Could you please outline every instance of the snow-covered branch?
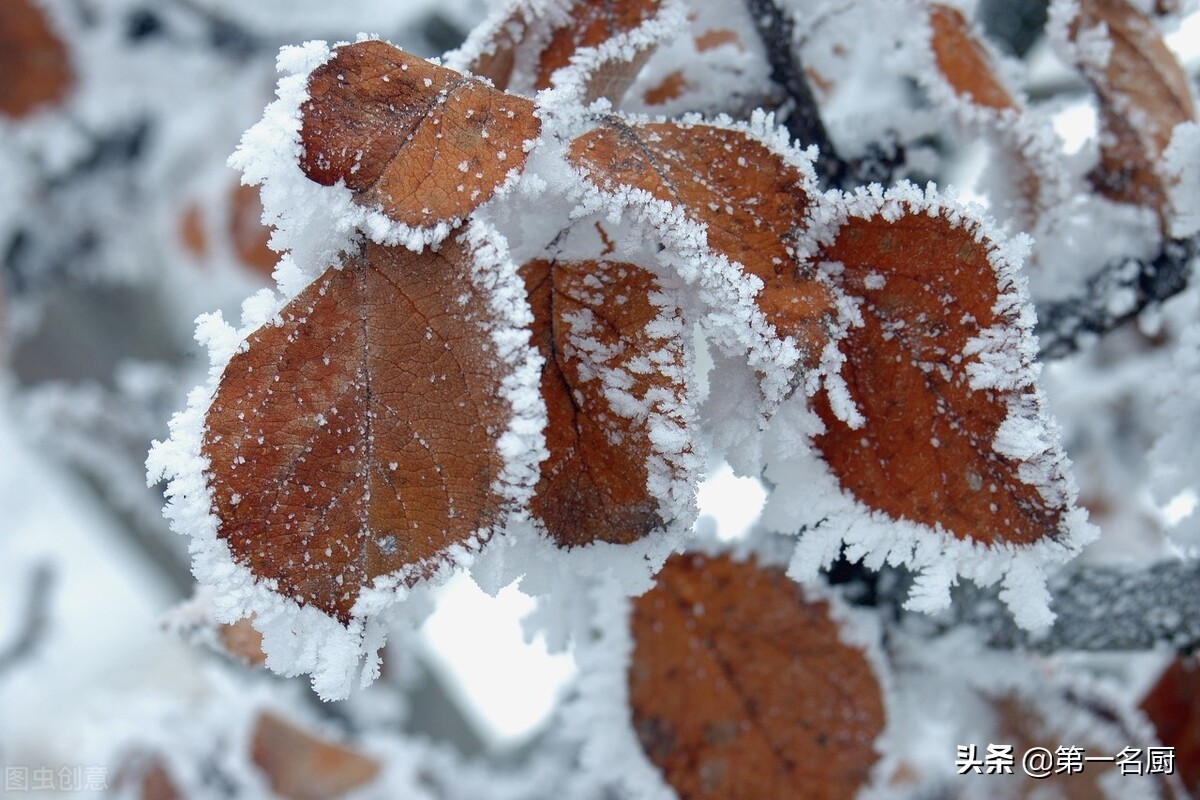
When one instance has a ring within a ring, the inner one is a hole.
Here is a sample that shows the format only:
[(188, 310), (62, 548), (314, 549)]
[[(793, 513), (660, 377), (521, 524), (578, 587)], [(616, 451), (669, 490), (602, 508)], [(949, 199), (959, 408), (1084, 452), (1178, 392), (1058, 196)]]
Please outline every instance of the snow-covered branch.
[(1086, 340), (1104, 334), (1136, 316), (1153, 304), (1160, 303), (1181, 292), (1187, 287), (1196, 253), (1196, 240), (1166, 240), (1157, 256), (1150, 260), (1126, 258), (1106, 266), (1088, 280), (1079, 295), (1044, 305), (1038, 309), (1038, 333), (1042, 359), (1061, 358), (1079, 350)]

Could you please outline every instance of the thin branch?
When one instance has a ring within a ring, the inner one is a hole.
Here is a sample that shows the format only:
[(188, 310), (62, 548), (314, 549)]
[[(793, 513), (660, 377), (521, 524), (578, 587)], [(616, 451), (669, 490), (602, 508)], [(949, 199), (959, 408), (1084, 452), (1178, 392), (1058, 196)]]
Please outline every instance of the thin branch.
[(54, 579), (54, 572), (49, 562), (41, 562), (35, 566), (30, 577), (25, 611), (19, 622), (17, 633), (12, 642), (0, 650), (0, 675), (11, 669), (21, 661), (26, 659), (33, 653), (48, 630), (50, 619), (50, 603)]
[(955, 627), (968, 623), (982, 630), (989, 646), (1006, 649), (1025, 649), (1040, 652), (1079, 651), (1145, 651), (1167, 647), (1182, 655), (1200, 650), (1200, 561), (1159, 563), (1143, 569), (1081, 566), (1065, 570), (1050, 581), (1051, 607), (1058, 617), (1049, 632), (1034, 636), (1016, 626), (1009, 611), (997, 599), (993, 592), (967, 588), (957, 593), (954, 605)]
[(746, 0), (746, 5), (766, 50), (771, 70), (771, 79), (784, 91), (788, 102), (784, 125), (790, 136), (804, 145), (817, 144), (819, 152), (815, 166), (818, 176), (826, 186), (842, 186), (849, 173), (848, 166), (839, 156), (825, 128), (799, 54), (794, 45), (794, 21), (772, 0)]
[(1038, 308), (1037, 332), (1041, 345), (1040, 358), (1045, 359), (1061, 358), (1079, 350), (1087, 340), (1111, 331), (1136, 316), (1153, 304), (1160, 303), (1181, 292), (1187, 287), (1197, 249), (1196, 240), (1167, 240), (1159, 254), (1152, 260), (1125, 259), (1105, 267), (1086, 283), (1081, 296), (1046, 304)]

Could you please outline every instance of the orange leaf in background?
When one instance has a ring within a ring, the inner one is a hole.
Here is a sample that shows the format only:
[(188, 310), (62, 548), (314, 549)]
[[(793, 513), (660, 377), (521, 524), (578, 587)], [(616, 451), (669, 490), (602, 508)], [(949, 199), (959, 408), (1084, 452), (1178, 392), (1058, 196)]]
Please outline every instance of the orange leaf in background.
[(63, 42), (53, 30), (40, 7), (30, 0), (4, 0), (0, 5), (0, 83), (0, 114), (15, 118), (28, 116), (40, 107), (60, 103), (71, 89), (75, 80), (68, 53)]
[(969, 388), (967, 366), (974, 359), (962, 356), (969, 341), (993, 326), (1014, 324), (995, 312), (999, 291), (986, 244), (977, 241), (971, 228), (924, 214), (908, 214), (891, 223), (880, 217), (849, 219), (821, 258), (846, 266), (838, 280), (848, 295), (862, 299), (863, 327), (851, 327), (838, 347), (848, 360), (842, 370), (852, 399), (867, 422), (858, 430), (837, 419), (824, 392), (813, 401), (828, 430), (815, 441), (843, 488), (868, 507), (931, 527), (939, 525), (960, 539), (1025, 544), (1058, 534), (1063, 508), (1049, 507), (1037, 488), (1019, 479), (1021, 463), (996, 453), (992, 444), (1009, 411), (1005, 392)]
[(256, 668), (265, 665), (266, 655), (263, 651), (263, 636), (253, 626), (251, 619), (243, 618), (234, 623), (220, 625), (217, 630), (217, 636), (220, 644), (226, 654), (240, 661), (247, 666)]
[[(572, 57), (582, 49), (597, 47), (617, 36), (631, 32), (654, 17), (660, 10), (660, 0), (581, 0), (573, 4), (567, 23), (554, 30), (547, 45), (540, 54), (535, 85), (539, 89), (551, 87), (551, 77), (556, 70), (569, 65)], [(631, 60), (608, 64), (588, 81), (587, 102), (603, 96), (618, 102), (651, 52), (649, 47), (641, 49)]]
[(231, 192), (228, 213), (228, 228), (234, 251), (241, 263), (260, 275), (269, 278), (279, 257), (269, 246), (271, 229), (262, 223), (262, 207), (258, 187), (239, 184), (234, 186)]
[(938, 69), (957, 95), (979, 106), (1000, 110), (1017, 108), (1013, 97), (996, 76), (991, 63), (991, 57), (973, 32), (970, 25), (959, 10), (942, 4), (934, 4), (929, 12), (932, 31), (932, 46)]
[(828, 288), (815, 281), (800, 278), (788, 242), (796, 226), (801, 225), (808, 202), (799, 171), (746, 134), (710, 126), (667, 123), (629, 124), (611, 117), (601, 127), (573, 141), (567, 158), (596, 186), (610, 192), (627, 185), (648, 192), (653, 198), (680, 206), (691, 219), (707, 227), (708, 246), (762, 280), (765, 285), (756, 298), (760, 308), (781, 336), (792, 336), (806, 356), (807, 366), (815, 365), (828, 338), (827, 325), (834, 303)]
[[(632, 264), (605, 262), (550, 262), (541, 260), (528, 263), (522, 269), (534, 313), (533, 342), (545, 359), (540, 388), (547, 407), (546, 445), (550, 456), (544, 463), (531, 508), (560, 547), (583, 545), (597, 540), (618, 543), (634, 542), (664, 524), (657, 500), (648, 488), (648, 461), (654, 452), (646, 419), (631, 419), (614, 406), (606, 394), (604, 372), (615, 371), (628, 381), (619, 391), (637, 402), (649, 402), (651, 392), (678, 396), (684, 391), (651, 355), (657, 352), (681, 366), (684, 342), (655, 336), (650, 327), (664, 313), (649, 301), (649, 293), (660, 290), (652, 274)], [(593, 323), (584, 331), (573, 330), (572, 321), (587, 318)], [(588, 351), (582, 350), (577, 340), (582, 335), (592, 340)]]
[(1155, 725), (1160, 743), (1175, 749), (1175, 761), (1180, 779), (1193, 797), (1200, 797), (1200, 663), (1194, 658), (1175, 658), (1140, 704), (1141, 708)]
[(1156, 26), (1125, 0), (1083, 0), (1071, 30), (1073, 38), (1102, 24), (1106, 26), (1112, 46), (1108, 64), (1102, 69), (1085, 67), (1085, 71), (1100, 101), (1100, 162), (1091, 177), (1098, 191), (1113, 201), (1149, 206), (1163, 216), (1167, 204), (1166, 187), (1157, 170), (1177, 124), (1196, 118), (1196, 111), (1188, 80), (1175, 57), (1165, 45)]
[[(513, 89), (514, 68), (518, 60), (536, 64), (530, 85), (519, 87), (522, 91), (548, 89), (555, 71), (570, 64), (574, 56), (586, 50), (597, 48), (615, 37), (632, 32), (655, 17), (661, 9), (661, 0), (577, 0), (568, 7), (566, 19), (560, 24), (551, 23), (547, 17), (531, 15), (527, 6), (517, 5), (503, 21), (493, 26), (478, 56), (467, 66), (470, 72), (491, 79), (499, 89)], [(584, 104), (605, 96), (617, 104), (654, 48), (648, 44), (635, 52), (604, 63), (586, 78)], [(526, 52), (518, 59), (518, 51)]]
[(689, 86), (681, 70), (675, 70), (667, 75), (655, 86), (645, 91), (644, 100), (647, 105), (662, 105), (681, 96)]
[(310, 179), (327, 186), (343, 180), (361, 204), (379, 208), (391, 219), (417, 228), (460, 221), (485, 202), (506, 181), (510, 170), (523, 168), (526, 161), (525, 142), (535, 138), (541, 128), (529, 100), (497, 91), (480, 81), (430, 63), (377, 40), (340, 47), (330, 61), (313, 71), (309, 81), (310, 99), (302, 106), (302, 169)]
[(382, 770), (378, 761), (344, 746), (326, 741), (269, 712), (261, 712), (252, 734), (251, 759), (265, 774), (273, 792), (286, 800), (328, 800), (345, 794), (374, 780)]
[(346, 621), (360, 590), (377, 577), (412, 567), (412, 581), (435, 568), (447, 547), (466, 542), (497, 520), (499, 502), (491, 489), (503, 466), (495, 441), (508, 423), (509, 409), (498, 397), (505, 371), (490, 340), (487, 302), (471, 282), (472, 255), (455, 239), (433, 253), (371, 245), (339, 269), (331, 268), (285, 307), (279, 324), (268, 324), (249, 336), (245, 347), (228, 364), (207, 417), (203, 448), (221, 537), (258, 578), (277, 580), (280, 592)]
[(636, 733), (645, 751), (682, 800), (705, 797), (733, 800), (840, 800), (851, 797), (864, 786), (877, 755), (874, 744), (884, 727), (885, 713), (879, 679), (861, 650), (843, 642), (826, 601), (807, 601), (800, 588), (779, 569), (758, 567), (753, 561), (738, 563), (727, 556), (675, 555), (663, 567), (652, 590), (634, 601), (632, 628), (635, 645), (629, 675), (630, 701)]

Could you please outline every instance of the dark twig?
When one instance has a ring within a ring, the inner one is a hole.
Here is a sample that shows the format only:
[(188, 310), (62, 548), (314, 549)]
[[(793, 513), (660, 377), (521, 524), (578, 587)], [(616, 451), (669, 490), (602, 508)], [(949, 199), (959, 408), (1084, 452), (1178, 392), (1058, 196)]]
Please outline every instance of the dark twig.
[(54, 572), (48, 562), (41, 562), (35, 566), (30, 577), (25, 611), (18, 624), (17, 634), (7, 646), (0, 650), (0, 676), (31, 655), (45, 635), (50, 622), (50, 602), (54, 579)]
[(1098, 336), (1114, 329), (1156, 303), (1160, 303), (1183, 291), (1188, 284), (1197, 248), (1195, 240), (1167, 240), (1159, 254), (1152, 260), (1125, 259), (1105, 267), (1088, 281), (1081, 296), (1039, 306), (1037, 332), (1041, 345), (1040, 358), (1045, 359), (1061, 358), (1079, 350), (1087, 338)]
[(1050, 581), (1052, 608), (1057, 615), (1056, 623), (1043, 635), (1032, 635), (1016, 626), (1011, 615), (992, 592), (965, 587), (954, 597), (955, 628), (967, 623), (981, 629), (990, 646), (1006, 649), (1026, 649), (1041, 652), (1078, 651), (1144, 651), (1165, 647), (1182, 654), (1200, 651), (1200, 561), (1182, 562), (1162, 562), (1143, 569), (1079, 566), (1064, 571)]
[(842, 186), (849, 173), (848, 165), (839, 156), (825, 128), (814, 96), (809, 85), (800, 56), (794, 45), (794, 21), (772, 0), (746, 0), (747, 7), (766, 50), (771, 69), (771, 78), (783, 91), (787, 98), (783, 123), (790, 136), (804, 146), (815, 144), (820, 149), (815, 166), (818, 176), (826, 186)]

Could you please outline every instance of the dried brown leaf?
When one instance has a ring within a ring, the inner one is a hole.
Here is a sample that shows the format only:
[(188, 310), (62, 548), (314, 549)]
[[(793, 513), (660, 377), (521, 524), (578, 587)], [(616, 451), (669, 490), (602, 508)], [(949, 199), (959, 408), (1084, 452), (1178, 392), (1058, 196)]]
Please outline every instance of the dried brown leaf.
[(262, 223), (262, 208), (258, 187), (236, 184), (230, 193), (228, 212), (228, 230), (235, 254), (241, 263), (260, 275), (270, 277), (279, 256), (269, 246), (271, 229)]
[(243, 618), (234, 623), (222, 624), (217, 630), (217, 635), (221, 646), (227, 654), (237, 659), (246, 665), (252, 667), (260, 667), (264, 665), (266, 660), (266, 655), (263, 650), (263, 638), (261, 633), (255, 629), (250, 618)]
[(42, 107), (61, 103), (74, 85), (75, 78), (66, 46), (52, 28), (40, 6), (30, 0), (5, 0), (0, 5), (0, 76), (0, 115), (22, 119)]
[(1012, 95), (995, 74), (990, 54), (976, 36), (967, 20), (958, 9), (935, 3), (930, 10), (930, 21), (932, 29), (932, 46), (938, 70), (958, 96), (968, 100), (975, 105), (996, 110), (1017, 109), (1017, 104)]
[[(583, 49), (597, 47), (617, 36), (631, 32), (650, 20), (661, 10), (661, 0), (581, 0), (573, 5), (567, 23), (553, 30), (547, 45), (540, 53), (535, 86), (539, 89), (549, 88), (554, 71), (570, 64), (572, 57)], [(618, 102), (652, 51), (648, 47), (642, 49), (630, 60), (623, 62), (610, 62), (589, 79), (586, 100), (590, 101), (603, 96)]]
[(1179, 658), (1173, 660), (1141, 703), (1141, 708), (1155, 725), (1158, 737), (1162, 744), (1174, 748), (1179, 777), (1192, 797), (1200, 797), (1200, 663), (1194, 658)]
[[(636, 367), (653, 353), (669, 354), (677, 367), (683, 360), (683, 341), (657, 336), (650, 327), (664, 313), (649, 300), (649, 293), (660, 291), (654, 275), (632, 264), (607, 262), (551, 262), (539, 259), (521, 268), (534, 313), (533, 342), (545, 359), (540, 388), (547, 407), (546, 447), (550, 455), (543, 465), (532, 503), (533, 511), (561, 547), (578, 546), (598, 540), (619, 543), (636, 541), (664, 524), (657, 499), (648, 488), (648, 462), (654, 451), (646, 418), (631, 419), (612, 405), (598, 372), (612, 370), (629, 378), (623, 391), (638, 402), (654, 403), (649, 395), (665, 393), (682, 401), (682, 389), (660, 363), (648, 370)], [(571, 321), (584, 317), (595, 321), (585, 335), (602, 349), (584, 353), (576, 343)]]
[(1107, 64), (1103, 69), (1084, 67), (1100, 102), (1101, 160), (1091, 177), (1098, 191), (1114, 201), (1147, 206), (1164, 215), (1167, 205), (1167, 184), (1158, 170), (1176, 124), (1196, 118), (1196, 109), (1186, 75), (1151, 21), (1125, 0), (1083, 0), (1070, 32), (1074, 38), (1103, 24), (1113, 47)]
[(416, 228), (460, 221), (486, 201), (505, 183), (511, 170), (521, 170), (526, 161), (525, 143), (537, 137), (540, 127), (530, 100), (500, 92), (480, 81), (432, 64), (380, 41), (365, 41), (339, 48), (332, 60), (314, 70), (309, 80), (310, 99), (302, 106), (302, 169), (310, 179), (327, 186), (343, 181), (361, 204), (381, 209), (391, 219)]
[(694, 221), (706, 225), (709, 248), (738, 263), (765, 283), (756, 299), (760, 308), (781, 336), (792, 336), (806, 355), (808, 366), (815, 365), (825, 344), (834, 300), (826, 287), (799, 274), (789, 243), (794, 228), (802, 223), (808, 201), (799, 171), (745, 133), (711, 126), (668, 123), (629, 124), (612, 117), (600, 127), (571, 143), (568, 157), (597, 187), (610, 192), (627, 185), (645, 191), (656, 199), (678, 205)]
[(436, 567), (448, 547), (465, 542), (497, 520), (499, 501), (491, 491), (503, 465), (495, 443), (511, 413), (499, 398), (504, 371), (488, 332), (487, 302), (471, 281), (471, 255), (462, 243), (452, 239), (439, 250), (420, 253), (368, 244), (362, 254), (325, 273), (283, 309), (280, 323), (259, 328), (227, 366), (207, 418), (203, 448), (221, 537), (258, 578), (277, 580), (280, 592), (346, 621), (360, 590), (376, 578), (407, 568), (412, 581)]
[(252, 734), (251, 758), (266, 776), (273, 793), (287, 800), (331, 800), (373, 781), (382, 770), (379, 762), (350, 748), (322, 739), (269, 712), (261, 712)]
[(992, 445), (1008, 413), (1008, 393), (970, 388), (967, 368), (973, 359), (963, 356), (969, 341), (993, 326), (1012, 326), (1014, 321), (996, 312), (999, 288), (986, 246), (969, 227), (924, 214), (909, 214), (890, 222), (879, 216), (849, 219), (822, 257), (846, 265), (838, 280), (848, 295), (862, 299), (863, 327), (851, 327), (838, 347), (848, 360), (843, 371), (852, 399), (867, 422), (856, 430), (837, 419), (824, 392), (813, 404), (828, 428), (815, 442), (844, 489), (870, 508), (984, 543), (1028, 544), (1058, 533), (1064, 509), (1049, 506), (1036, 487), (1020, 479), (1021, 462), (1000, 455)]
[(659, 574), (655, 588), (634, 602), (632, 626), (635, 645), (629, 675), (630, 700), (636, 732), (646, 753), (683, 800), (706, 797), (730, 800), (817, 800), (853, 797), (866, 783), (877, 754), (874, 745), (884, 726), (885, 714), (879, 678), (861, 650), (844, 642), (826, 601), (811, 601), (778, 569), (737, 562), (726, 556), (674, 555)]
[(676, 70), (663, 77), (657, 85), (646, 90), (644, 94), (644, 100), (646, 104), (651, 106), (662, 105), (681, 96), (689, 86), (681, 70)]

